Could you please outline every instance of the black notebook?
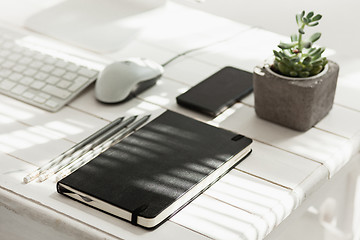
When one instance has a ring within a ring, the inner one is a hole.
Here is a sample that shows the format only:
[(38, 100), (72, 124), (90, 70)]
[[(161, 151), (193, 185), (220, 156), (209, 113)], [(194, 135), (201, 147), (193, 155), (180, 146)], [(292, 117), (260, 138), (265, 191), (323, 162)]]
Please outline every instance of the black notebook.
[(224, 67), (219, 71), (204, 80), (176, 98), (178, 104), (184, 107), (203, 113), (212, 117), (216, 116), (252, 92), (253, 88), (252, 77), (252, 73), (232, 67)]
[(236, 133), (209, 125), (193, 119), (167, 110), (162, 114), (132, 134), (113, 146), (79, 169), (57, 183), (58, 192), (98, 209), (126, 220), (133, 224), (148, 228), (156, 227), (181, 209), (192, 200), (231, 169), (246, 156), (250, 153), (252, 140)]

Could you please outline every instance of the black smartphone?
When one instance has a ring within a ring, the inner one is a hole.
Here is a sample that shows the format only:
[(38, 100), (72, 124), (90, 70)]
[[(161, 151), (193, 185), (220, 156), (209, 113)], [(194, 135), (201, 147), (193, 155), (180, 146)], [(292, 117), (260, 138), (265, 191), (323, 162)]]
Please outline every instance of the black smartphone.
[(252, 92), (253, 88), (252, 77), (252, 73), (243, 70), (228, 66), (223, 68), (214, 74), (207, 78), (176, 98), (178, 104), (184, 107), (203, 113), (212, 117), (216, 116)]

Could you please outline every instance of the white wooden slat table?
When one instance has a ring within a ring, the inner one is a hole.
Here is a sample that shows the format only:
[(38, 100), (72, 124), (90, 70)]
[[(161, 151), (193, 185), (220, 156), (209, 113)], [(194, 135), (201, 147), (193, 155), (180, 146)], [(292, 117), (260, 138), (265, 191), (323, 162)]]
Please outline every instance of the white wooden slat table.
[[(176, 104), (175, 97), (228, 64), (249, 71), (271, 55), (273, 48), (285, 37), (260, 29), (244, 25), (197, 11), (169, 2), (164, 15), (158, 16), (158, 24), (154, 24), (130, 44), (118, 51), (104, 55), (91, 55), (107, 62), (134, 56), (147, 57), (161, 63), (187, 50), (218, 42), (214, 45), (191, 53), (178, 59), (166, 66), (164, 76), (158, 81), (157, 85), (124, 104), (108, 105), (100, 103), (94, 99), (94, 86), (92, 85), (66, 107), (56, 113), (47, 112), (0, 95), (0, 239), (173, 239), (262, 239), (275, 230), (299, 209), (308, 204), (306, 200), (316, 195), (321, 187), (337, 177), (360, 149), (360, 83), (358, 79), (360, 72), (353, 72), (353, 68), (347, 67), (341, 72), (334, 106), (329, 115), (313, 128), (303, 134), (257, 118), (253, 106), (252, 94), (214, 119), (183, 108)], [(172, 110), (211, 124), (234, 131), (254, 139), (253, 153), (212, 187), (159, 228), (152, 231), (145, 230), (64, 197), (56, 193), (54, 178), (43, 182), (21, 183), (24, 176), (114, 119), (123, 116), (151, 114), (153, 119), (167, 109)], [(18, 6), (27, 6), (16, 11), (13, 4), (1, 4), (0, 17), (3, 21), (17, 25), (21, 24), (27, 15), (51, 3), (41, 0), (34, 0), (35, 6), (24, 0), (16, 0)], [(26, 229), (24, 233), (17, 232), (19, 228)], [(85, 52), (79, 49), (79, 54)]]

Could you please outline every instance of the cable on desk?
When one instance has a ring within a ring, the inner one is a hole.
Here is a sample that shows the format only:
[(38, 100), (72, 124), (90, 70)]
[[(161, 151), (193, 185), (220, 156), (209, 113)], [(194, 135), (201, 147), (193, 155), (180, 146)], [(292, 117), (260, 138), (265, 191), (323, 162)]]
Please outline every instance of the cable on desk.
[(254, 28), (255, 27), (251, 27), (248, 29), (240, 31), (235, 34), (228, 37), (212, 43), (202, 46), (196, 48), (190, 49), (179, 54), (170, 59), (161, 65), (164, 67), (178, 58), (186, 55), (193, 52), (201, 50), (206, 48), (211, 47), (224, 42), (228, 41), (232, 39), (241, 33), (246, 32), (244, 31), (249, 31), (249, 30)]

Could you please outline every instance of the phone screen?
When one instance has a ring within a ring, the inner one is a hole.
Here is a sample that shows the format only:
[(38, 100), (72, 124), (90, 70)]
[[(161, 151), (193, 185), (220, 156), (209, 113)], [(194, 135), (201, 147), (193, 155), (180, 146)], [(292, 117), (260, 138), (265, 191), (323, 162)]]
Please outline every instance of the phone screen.
[(218, 115), (225, 110), (252, 92), (253, 88), (252, 77), (252, 73), (232, 67), (225, 67), (204, 80), (176, 98), (178, 104), (182, 106), (205, 114), (214, 117)]

